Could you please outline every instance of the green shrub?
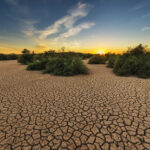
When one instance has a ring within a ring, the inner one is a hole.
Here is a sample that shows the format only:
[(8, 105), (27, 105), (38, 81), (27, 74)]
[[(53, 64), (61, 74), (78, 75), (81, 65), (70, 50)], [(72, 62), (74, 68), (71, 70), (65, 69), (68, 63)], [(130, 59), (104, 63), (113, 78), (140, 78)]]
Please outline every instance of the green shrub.
[(35, 54), (33, 57), (33, 62), (37, 61), (48, 60), (48, 57), (47, 57), (42, 54)]
[(50, 57), (48, 64), (47, 62), (46, 69), (45, 68), (44, 73), (48, 73), (59, 74), (60, 71), (63, 72), (61, 71), (63, 67), (64, 69), (64, 63), (63, 59), (61, 59), (58, 57), (52, 57), (51, 59)]
[(33, 55), (31, 54), (23, 54), (18, 57), (18, 62), (26, 65), (29, 63), (33, 62)]
[(139, 57), (139, 62), (138, 67), (139, 67), (137, 71), (137, 76), (143, 78), (150, 78), (150, 56), (146, 55), (144, 57), (143, 55), (140, 59)]
[(141, 45), (140, 45), (135, 48), (125, 53), (118, 58), (116, 59), (113, 70), (115, 74), (122, 76), (126, 76), (135, 75), (142, 78), (150, 78), (150, 53), (148, 52), (146, 52), (145, 48)]
[(40, 67), (41, 69), (40, 64), (39, 62), (31, 62), (33, 63), (28, 63), (28, 65), (26, 69), (29, 70), (41, 70)]
[(112, 68), (113, 68), (116, 60), (118, 59), (119, 55), (114, 55), (108, 58), (108, 60), (107, 67)]
[(71, 68), (73, 68), (73, 74), (76, 74), (74, 75), (79, 74), (87, 74), (88, 73), (88, 69), (82, 61), (81, 58), (77, 57), (74, 57), (72, 60), (71, 64)]
[(88, 62), (90, 64), (105, 64), (106, 60), (106, 57), (103, 55), (95, 55), (91, 57)]
[(26, 49), (25, 48), (22, 52), (22, 56), (21, 54), (18, 58), (18, 62), (26, 65), (29, 63), (32, 63), (33, 62), (33, 58), (34, 54), (30, 54), (30, 51)]
[(127, 57), (123, 55), (124, 56), (121, 56), (116, 60), (113, 71), (118, 75), (125, 75), (123, 76), (135, 75), (137, 71), (138, 67), (138, 58), (134, 56), (131, 56), (133, 55)]
[(145, 47), (141, 44), (139, 45), (133, 49), (129, 50), (128, 53), (135, 56), (142, 55), (144, 55), (146, 52)]
[(48, 59), (43, 58), (42, 60), (37, 60), (31, 63), (29, 63), (26, 69), (29, 70), (45, 70), (46, 68), (46, 64), (48, 63)]
[(48, 64), (47, 62), (46, 68), (44, 72), (45, 73), (50, 73), (54, 75), (70, 76), (80, 74), (87, 74), (88, 72), (88, 70), (86, 66), (85, 66), (80, 58), (69, 58), (71, 59), (56, 57), (52, 57), (54, 58), (50, 58)]

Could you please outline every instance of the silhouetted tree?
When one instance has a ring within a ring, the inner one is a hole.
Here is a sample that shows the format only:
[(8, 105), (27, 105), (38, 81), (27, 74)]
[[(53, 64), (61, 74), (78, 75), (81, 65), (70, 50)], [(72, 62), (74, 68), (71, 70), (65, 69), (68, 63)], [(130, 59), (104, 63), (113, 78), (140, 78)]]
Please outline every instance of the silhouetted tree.
[(22, 54), (30, 54), (30, 50), (26, 49), (25, 48), (22, 52)]

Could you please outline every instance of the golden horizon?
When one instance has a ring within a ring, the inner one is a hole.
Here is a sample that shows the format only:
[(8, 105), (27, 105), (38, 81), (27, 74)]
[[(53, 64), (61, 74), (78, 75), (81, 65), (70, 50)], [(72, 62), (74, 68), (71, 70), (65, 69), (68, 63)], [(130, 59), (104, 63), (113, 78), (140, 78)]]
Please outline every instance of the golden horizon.
[(64, 52), (62, 51), (67, 52), (75, 52), (84, 53), (99, 54), (114, 53), (119, 54), (124, 52), (128, 50), (126, 48), (126, 50), (123, 48), (119, 50), (120, 49), (113, 50), (115, 49), (105, 49), (101, 48), (91, 49), (84, 49), (86, 48), (82, 49), (83, 48), (79, 49), (75, 49), (77, 50), (73, 49), (72, 50), (70, 49), (71, 50), (65, 49), (66, 50), (58, 49), (50, 49), (42, 50), (38, 49), (22, 48), (22, 49), (8, 50), (0, 50), (0, 54), (21, 54), (23, 49), (27, 49), (30, 50), (30, 51), (38, 54), (38, 53), (42, 53), (48, 51), (54, 50), (56, 52)]

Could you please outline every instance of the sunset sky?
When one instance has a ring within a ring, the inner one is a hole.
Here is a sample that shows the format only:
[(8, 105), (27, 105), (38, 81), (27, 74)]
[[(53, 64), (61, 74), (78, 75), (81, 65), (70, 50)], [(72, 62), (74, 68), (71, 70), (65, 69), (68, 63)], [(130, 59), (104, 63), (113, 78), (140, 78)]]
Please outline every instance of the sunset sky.
[(150, 42), (150, 0), (0, 0), (0, 53), (20, 53), (21, 50), (25, 48), (33, 50), (37, 52), (53, 49), (60, 50), (62, 46), (67, 50), (85, 52), (89, 52), (96, 53), (100, 51), (106, 52), (110, 51), (115, 52), (119, 52), (125, 50), (129, 47), (133, 47), (141, 43), (149, 46)]

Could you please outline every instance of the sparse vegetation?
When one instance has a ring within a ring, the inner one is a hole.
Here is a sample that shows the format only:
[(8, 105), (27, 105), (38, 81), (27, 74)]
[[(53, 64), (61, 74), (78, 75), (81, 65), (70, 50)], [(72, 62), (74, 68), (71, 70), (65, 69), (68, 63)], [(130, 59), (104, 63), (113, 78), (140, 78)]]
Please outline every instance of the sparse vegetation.
[(105, 55), (95, 55), (91, 57), (88, 62), (90, 64), (105, 64), (106, 60), (106, 59)]
[(82, 60), (91, 56), (90, 54), (86, 54), (69, 52), (62, 52), (56, 53), (55, 51), (51, 51), (39, 54), (31, 54), (30, 51), (26, 50), (23, 50), (22, 53), (18, 59), (18, 62), (28, 65), (26, 69), (29, 70), (39, 70), (43, 72), (44, 73), (49, 73), (55, 75), (70, 76), (80, 74), (86, 74), (88, 73), (88, 69), (82, 61)]
[[(70, 52), (61, 52), (49, 51), (44, 53), (38, 54), (31, 53), (29, 50), (25, 49), (22, 52), (22, 56), (21, 54), (18, 58), (18, 62), (28, 65), (26, 70), (39, 70), (43, 72), (44, 73), (49, 73), (55, 75), (70, 76), (78, 74), (87, 74), (88, 70), (84, 63), (83, 64), (82, 59), (90, 58), (88, 62), (90, 64), (105, 64), (107, 61), (107, 67), (113, 68), (113, 72), (118, 75), (123, 76), (130, 76), (132, 75), (137, 76), (143, 78), (150, 78), (150, 52), (146, 51), (146, 48), (144, 47), (141, 44), (134, 48), (129, 50), (121, 55), (112, 54), (110, 53), (103, 55), (95, 55), (78, 53)], [(0, 54), (0, 59), (4, 59), (2, 54), (1, 56)]]

